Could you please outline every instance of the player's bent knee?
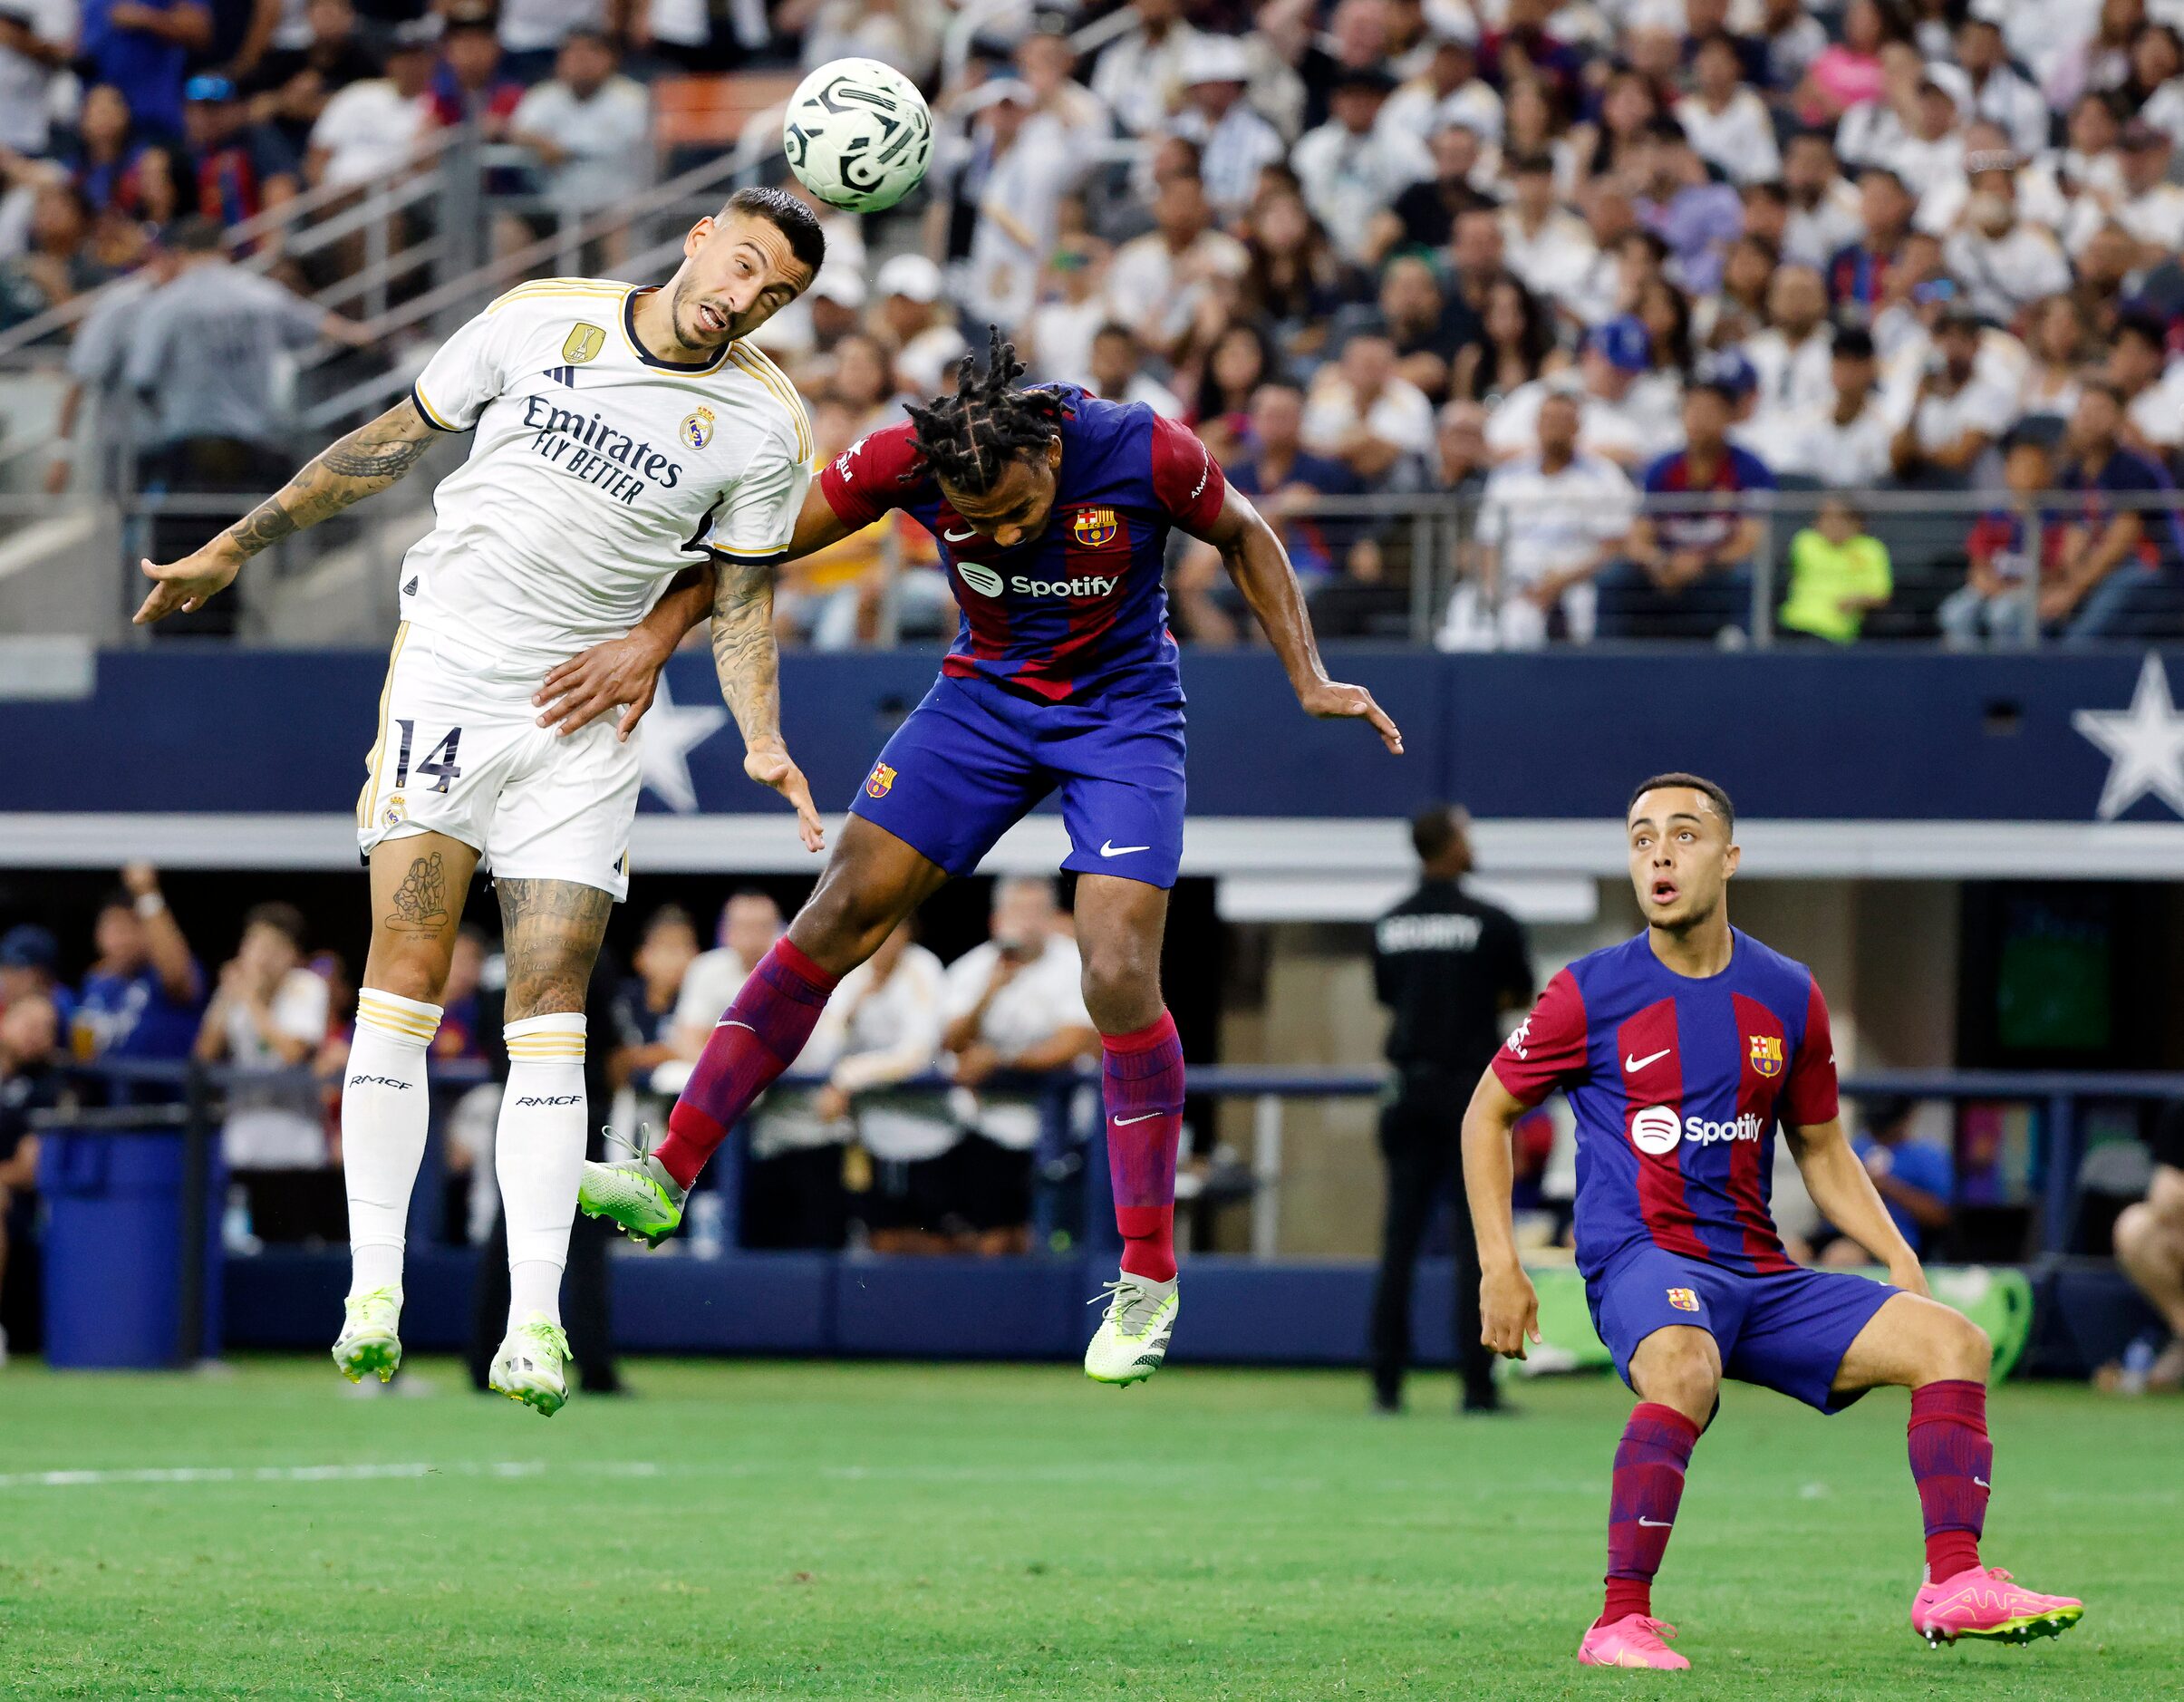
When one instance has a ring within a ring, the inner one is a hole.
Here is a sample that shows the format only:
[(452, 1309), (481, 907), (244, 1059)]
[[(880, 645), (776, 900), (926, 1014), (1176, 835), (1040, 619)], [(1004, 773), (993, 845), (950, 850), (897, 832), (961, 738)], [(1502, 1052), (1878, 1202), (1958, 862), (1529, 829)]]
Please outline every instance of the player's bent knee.
[(1128, 944), (1086, 953), (1080, 985), (1087, 1011), (1103, 1033), (1129, 1033), (1157, 1019), (1161, 1002), (1156, 957), (1147, 960)]
[(374, 991), (427, 1004), (439, 1003), (449, 969), (449, 955), (434, 942), (398, 944), (375, 941), (370, 954), (363, 984)]
[(1938, 1302), (1929, 1302), (1930, 1310), (1925, 1318), (1929, 1339), (1929, 1351), (1935, 1370), (1943, 1378), (1970, 1381), (1986, 1381), (1992, 1365), (1992, 1343), (1983, 1329), (1966, 1316)]

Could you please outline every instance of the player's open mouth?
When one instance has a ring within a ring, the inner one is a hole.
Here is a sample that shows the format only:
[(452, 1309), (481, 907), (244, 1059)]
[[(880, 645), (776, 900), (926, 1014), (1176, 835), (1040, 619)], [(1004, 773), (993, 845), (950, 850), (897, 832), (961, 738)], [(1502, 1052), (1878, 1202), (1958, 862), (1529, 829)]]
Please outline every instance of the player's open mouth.
[(1651, 885), (1650, 895), (1652, 901), (1657, 904), (1671, 904), (1678, 895), (1679, 890), (1675, 882), (1666, 879), (1657, 879)]
[(696, 310), (695, 316), (698, 326), (705, 334), (710, 335), (725, 334), (730, 330), (730, 322), (727, 316), (710, 304), (700, 304)]

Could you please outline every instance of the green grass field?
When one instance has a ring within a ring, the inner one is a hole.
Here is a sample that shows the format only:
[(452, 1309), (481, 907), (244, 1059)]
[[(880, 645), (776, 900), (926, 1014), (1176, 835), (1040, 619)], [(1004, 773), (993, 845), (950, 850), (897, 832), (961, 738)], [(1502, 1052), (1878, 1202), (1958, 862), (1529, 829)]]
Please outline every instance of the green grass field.
[(1446, 1378), (1419, 1379), (1406, 1419), (1367, 1417), (1358, 1377), (1172, 1368), (1136, 1391), (1101, 1389), (1067, 1368), (641, 1363), (632, 1400), (578, 1400), (552, 1421), (460, 1389), (451, 1365), (424, 1364), (433, 1397), (355, 1400), (323, 1364), (248, 1361), (233, 1377), (60, 1377), (25, 1367), (0, 1373), (0, 1695), (31, 1697), (1567, 1697), (1674, 1689), (1684, 1697), (2145, 1697), (2184, 1695), (2184, 1405), (2107, 1403), (2075, 1389), (2017, 1386), (1996, 1396), (1997, 1488), (1986, 1552), (2037, 1586), (2086, 1597), (2081, 1628), (2035, 1648), (1928, 1650), (1907, 1625), (1920, 1552), (1899, 1394), (1829, 1422), (1769, 1395), (1736, 1390), (1699, 1452), (1657, 1600), (1697, 1669), (1679, 1678), (1581, 1670), (1573, 1649), (1596, 1605), (1609, 1461), (1627, 1397), (1604, 1380), (1521, 1388), (1522, 1418), (1455, 1422)]

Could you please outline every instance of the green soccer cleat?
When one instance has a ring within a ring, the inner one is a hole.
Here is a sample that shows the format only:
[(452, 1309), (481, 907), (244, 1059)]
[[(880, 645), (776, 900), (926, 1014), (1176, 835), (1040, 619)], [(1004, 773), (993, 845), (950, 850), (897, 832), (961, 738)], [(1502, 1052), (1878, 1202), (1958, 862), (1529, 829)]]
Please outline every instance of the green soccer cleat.
[(580, 1188), (579, 1205), (584, 1214), (614, 1221), (633, 1240), (655, 1248), (680, 1226), (688, 1193), (653, 1157), (648, 1156), (614, 1163), (585, 1162)]
[(344, 1325), (331, 1351), (334, 1366), (353, 1383), (361, 1383), (367, 1372), (376, 1372), (382, 1384), (388, 1382), (399, 1368), (402, 1353), (398, 1329), (403, 1297), (400, 1287), (382, 1287), (344, 1300)]
[(530, 1320), (508, 1333), (493, 1360), (488, 1378), (490, 1388), (546, 1416), (552, 1416), (567, 1403), (566, 1368), (571, 1351), (562, 1328), (536, 1312)]
[(1102, 1290), (1110, 1303), (1085, 1354), (1085, 1372), (1093, 1380), (1123, 1387), (1147, 1378), (1163, 1364), (1179, 1310), (1178, 1279), (1158, 1283), (1125, 1272)]

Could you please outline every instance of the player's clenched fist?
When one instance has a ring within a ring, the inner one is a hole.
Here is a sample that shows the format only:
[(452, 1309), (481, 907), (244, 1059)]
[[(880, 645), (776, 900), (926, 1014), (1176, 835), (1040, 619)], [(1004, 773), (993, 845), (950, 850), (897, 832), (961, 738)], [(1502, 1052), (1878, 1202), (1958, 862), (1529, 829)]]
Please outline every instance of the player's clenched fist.
[(1521, 1265), (1512, 1262), (1483, 1273), (1480, 1293), (1482, 1342), (1502, 1356), (1522, 1359), (1526, 1358), (1526, 1341), (1537, 1343), (1541, 1339), (1538, 1324), (1538, 1301), (1535, 1290)]

